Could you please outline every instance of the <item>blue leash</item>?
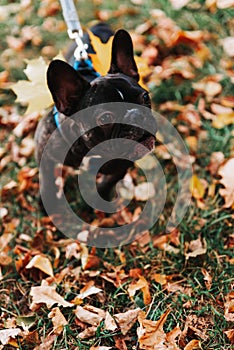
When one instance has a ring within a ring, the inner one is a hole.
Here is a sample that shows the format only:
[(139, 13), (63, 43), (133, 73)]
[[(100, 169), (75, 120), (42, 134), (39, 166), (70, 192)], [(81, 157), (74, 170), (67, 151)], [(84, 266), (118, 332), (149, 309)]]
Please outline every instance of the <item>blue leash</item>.
[[(92, 62), (90, 58), (87, 59), (82, 61), (75, 61), (73, 67), (76, 71), (83, 70), (81, 69), (87, 68), (89, 69), (91, 74), (94, 75), (94, 78), (100, 76), (100, 74), (94, 70)], [(61, 131), (61, 127), (59, 119), (59, 112), (54, 104), (53, 111), (53, 115), (55, 123), (57, 128)], [(82, 62), (82, 66), (81, 64)]]

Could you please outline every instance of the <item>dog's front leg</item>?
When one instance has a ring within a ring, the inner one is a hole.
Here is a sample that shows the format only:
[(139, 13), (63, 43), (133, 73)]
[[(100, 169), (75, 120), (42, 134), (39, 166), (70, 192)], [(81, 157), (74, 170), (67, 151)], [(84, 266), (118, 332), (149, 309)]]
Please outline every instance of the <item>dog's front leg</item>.
[(112, 160), (114, 161), (107, 162), (100, 170), (101, 176), (99, 180), (98, 178), (97, 184), (97, 188), (98, 192), (102, 198), (108, 201), (112, 198), (116, 196), (116, 192), (115, 187), (118, 182), (123, 179), (129, 167), (130, 167), (134, 164), (130, 161), (126, 160)]
[(58, 200), (56, 195), (57, 189), (55, 182), (56, 179), (54, 174), (55, 170), (55, 164), (54, 162), (50, 160), (45, 160), (47, 161), (43, 161), (40, 165), (39, 171), (40, 189), (40, 205), (44, 213), (50, 214), (57, 213), (58, 211)]

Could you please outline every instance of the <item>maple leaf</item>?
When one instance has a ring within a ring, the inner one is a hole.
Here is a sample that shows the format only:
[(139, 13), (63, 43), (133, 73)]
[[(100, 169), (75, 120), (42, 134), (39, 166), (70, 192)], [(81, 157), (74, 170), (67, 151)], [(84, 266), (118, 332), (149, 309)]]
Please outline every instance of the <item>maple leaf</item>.
[[(97, 36), (96, 36), (90, 31), (88, 31), (91, 43), (94, 49), (95, 53), (90, 55), (93, 65), (94, 69), (100, 74), (103, 76), (107, 74), (110, 67), (111, 59), (112, 46), (113, 36), (108, 39), (107, 43), (102, 43), (101, 39)], [(140, 77), (140, 79), (139, 83), (143, 88), (147, 89), (143, 82), (143, 78), (147, 76), (151, 73), (151, 71), (148, 66), (146, 58), (142, 57), (134, 56), (137, 65)]]
[(94, 69), (100, 74), (104, 76), (105, 75), (106, 75), (109, 69), (111, 60), (111, 54), (113, 37), (114, 36), (110, 37), (107, 43), (102, 43), (101, 39), (97, 36), (96, 36), (90, 31), (88, 31), (91, 43), (94, 49), (95, 53), (96, 54), (90, 54), (92, 61)]
[(30, 81), (21, 80), (11, 86), (11, 88), (17, 96), (16, 102), (19, 102), (23, 104), (28, 104), (25, 114), (29, 114), (36, 111), (41, 111), (51, 106), (53, 103), (52, 97), (47, 86), (46, 80), (46, 76), (47, 66), (43, 58), (39, 57), (38, 59), (26, 60), (27, 66), (24, 71), (29, 80)]

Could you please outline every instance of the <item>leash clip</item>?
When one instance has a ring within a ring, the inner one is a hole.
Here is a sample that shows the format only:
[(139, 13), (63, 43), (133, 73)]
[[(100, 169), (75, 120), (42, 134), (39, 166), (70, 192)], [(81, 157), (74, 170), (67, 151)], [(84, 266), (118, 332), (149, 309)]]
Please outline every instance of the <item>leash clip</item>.
[(88, 45), (83, 43), (82, 39), (83, 35), (83, 33), (82, 29), (81, 29), (74, 31), (68, 29), (67, 33), (68, 31), (69, 38), (75, 40), (77, 47), (74, 52), (74, 56), (76, 60), (81, 61), (79, 60), (84, 60), (88, 59), (88, 56), (87, 51)]

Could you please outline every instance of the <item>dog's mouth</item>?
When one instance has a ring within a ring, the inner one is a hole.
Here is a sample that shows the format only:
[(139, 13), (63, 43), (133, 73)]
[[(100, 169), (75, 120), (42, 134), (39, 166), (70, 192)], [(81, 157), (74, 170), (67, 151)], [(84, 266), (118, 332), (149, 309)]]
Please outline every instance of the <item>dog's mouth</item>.
[(155, 136), (152, 135), (148, 133), (146, 133), (138, 140), (136, 145), (134, 148), (132, 153), (131, 154), (131, 159), (134, 160), (134, 161), (143, 157), (154, 150), (156, 140)]

